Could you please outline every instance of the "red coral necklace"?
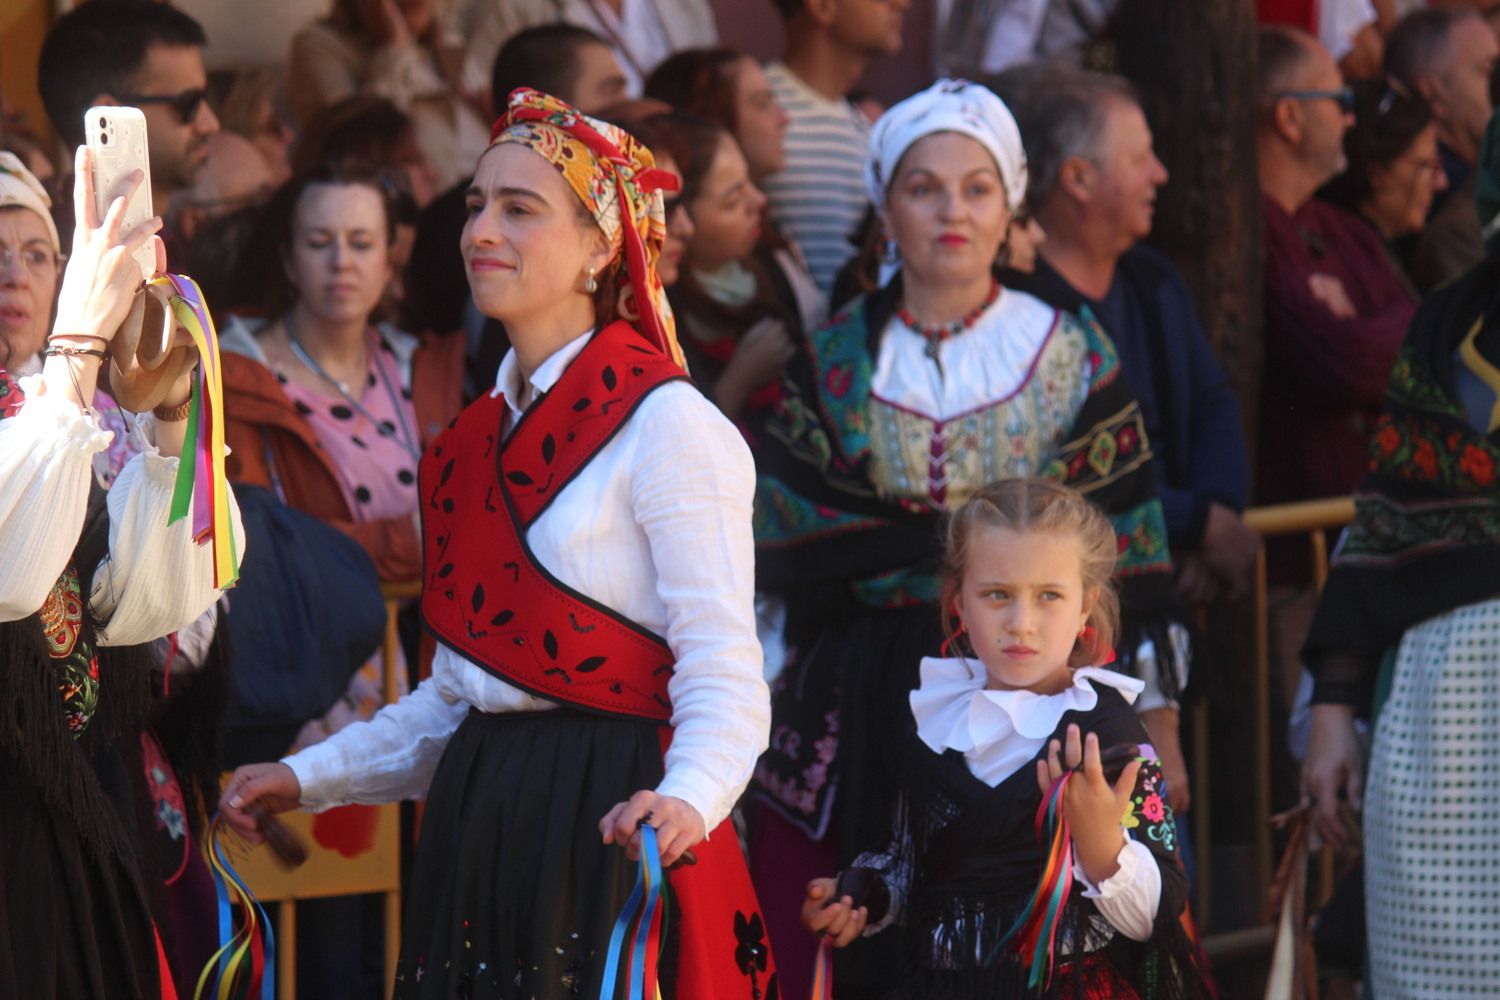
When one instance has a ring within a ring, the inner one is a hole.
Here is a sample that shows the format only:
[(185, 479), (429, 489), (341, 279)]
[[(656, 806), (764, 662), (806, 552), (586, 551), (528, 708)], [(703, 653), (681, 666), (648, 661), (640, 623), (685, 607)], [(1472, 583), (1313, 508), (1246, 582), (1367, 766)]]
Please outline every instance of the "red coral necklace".
[(983, 301), (960, 319), (942, 324), (923, 324), (902, 305), (896, 311), (897, 318), (912, 331), (922, 336), (927, 341), (924, 353), (934, 361), (938, 360), (940, 344), (945, 341), (973, 327), (987, 309), (997, 301), (1001, 288), (1000, 282), (992, 278), (990, 290)]

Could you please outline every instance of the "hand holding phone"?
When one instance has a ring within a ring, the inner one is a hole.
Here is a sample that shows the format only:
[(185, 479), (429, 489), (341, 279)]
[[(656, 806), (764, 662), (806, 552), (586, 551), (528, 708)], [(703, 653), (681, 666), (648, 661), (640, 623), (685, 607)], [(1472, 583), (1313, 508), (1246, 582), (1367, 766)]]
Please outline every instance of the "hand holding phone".
[[(154, 217), (152, 199), (145, 115), (138, 108), (118, 106), (94, 106), (85, 113), (85, 134), (92, 161), (94, 202), (97, 218), (104, 219), (113, 200), (126, 194), (129, 179), (135, 170), (142, 171), (142, 180), (129, 197), (121, 227), (121, 234), (128, 234)], [(139, 266), (142, 282), (155, 274), (157, 262), (154, 241), (149, 240), (131, 254)]]
[(91, 154), (86, 146), (79, 146), (75, 160), (74, 209), (76, 221), (71, 252), (61, 282), (53, 327), (54, 336), (72, 334), (112, 340), (124, 321), (141, 286), (141, 269), (137, 261), (141, 249), (149, 252), (153, 271), (166, 263), (156, 257), (161, 242), (154, 237), (161, 224), (158, 218), (150, 218), (127, 235), (121, 231), (126, 198), (141, 181), (139, 174), (127, 174), (112, 210), (101, 217), (98, 211)]

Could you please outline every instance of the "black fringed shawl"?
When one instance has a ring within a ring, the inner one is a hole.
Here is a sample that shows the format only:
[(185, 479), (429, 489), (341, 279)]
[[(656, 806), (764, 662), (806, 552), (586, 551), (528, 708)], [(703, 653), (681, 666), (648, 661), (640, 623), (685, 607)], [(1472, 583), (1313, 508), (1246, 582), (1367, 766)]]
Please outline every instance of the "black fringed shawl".
[[(104, 492), (94, 485), (75, 555), (58, 586), (71, 591), (71, 576), (82, 599), (77, 649), (98, 659), (97, 707), (91, 712), (81, 712), (76, 702), (66, 702), (60, 685), (68, 683), (60, 662), (50, 657), (41, 611), (16, 621), (0, 623), (0, 754), (16, 771), (3, 779), (24, 782), (40, 794), (45, 805), (70, 821), (94, 856), (130, 861), (136, 841), (120, 806), (131, 799), (129, 788), (112, 786), (139, 771), (136, 737), (150, 705), (150, 653), (146, 647), (100, 647), (95, 640), (102, 623), (93, 618), (88, 601), (94, 571), (107, 552), (109, 527)], [(17, 390), (6, 373), (0, 370), (0, 418), (10, 411)], [(125, 766), (100, 766), (102, 759), (124, 751)]]
[[(893, 845), (885, 854), (861, 856), (858, 863), (880, 872), (898, 903), (906, 952), (901, 985), (892, 995), (915, 1000), (973, 1000), (1032, 996), (1024, 966), (1008, 945), (989, 966), (974, 957), (989, 955), (1023, 910), (1041, 875), (1047, 850), (1035, 839), (1034, 818), (1041, 800), (1034, 763), (1028, 763), (993, 788), (973, 776), (960, 752), (936, 753), (912, 739), (897, 810)], [(1084, 962), (1059, 950), (1052, 985), (1042, 996), (1061, 997), (1096, 995), (1112, 974), (1130, 983), (1144, 1000), (1166, 1000), (1207, 995), (1195, 947), (1181, 924), (1189, 884), (1177, 856), (1174, 818), (1165, 801), (1159, 764), (1150, 759), (1139, 772), (1127, 835), (1148, 846), (1161, 871), (1162, 889), (1151, 939), (1138, 943), (1110, 930), (1076, 882), (1059, 927), (1058, 940), (1106, 942)], [(1093, 710), (1065, 712), (1053, 735), (1060, 740), (1073, 723), (1098, 735), (1102, 746), (1148, 741), (1131, 707), (1115, 689), (1098, 685), (1099, 701)], [(1099, 962), (1110, 967), (1102, 985)]]
[(1316, 678), (1314, 701), (1367, 706), (1380, 656), (1414, 624), (1465, 605), (1500, 596), (1500, 431), (1486, 434), (1473, 428), (1457, 395), (1455, 351), (1479, 323), (1479, 351), (1488, 358), (1500, 358), (1500, 257), (1491, 256), (1457, 282), (1432, 295), (1418, 310), (1389, 380), (1385, 405), (1370, 446), (1370, 471), (1356, 495), (1356, 517), (1336, 554), (1304, 652)]
[[(786, 593), (828, 583), (852, 584), (889, 574), (906, 574), (913, 582), (907, 604), (933, 600), (936, 595), (936, 572), (941, 556), (941, 510), (879, 496), (871, 482), (868, 416), (872, 376), (881, 334), (894, 312), (900, 293), (900, 279), (860, 300), (809, 338), (810, 349), (799, 353), (788, 368), (781, 396), (758, 434), (755, 525), (758, 589)], [(1088, 393), (1064, 442), (1043, 473), (1080, 491), (1110, 517), (1121, 543), (1118, 569), (1124, 628), (1117, 649), (1127, 668), (1144, 638), (1154, 640), (1162, 687), (1170, 697), (1178, 694), (1168, 624), (1186, 621), (1175, 594), (1163, 512), (1158, 498), (1141, 414), (1112, 343), (1097, 325), (1061, 313), (1060, 322), (1082, 323), (1091, 369)]]
[[(150, 656), (147, 647), (101, 647), (94, 644), (100, 624), (87, 608), (93, 568), (107, 547), (108, 523), (101, 492), (96, 489), (75, 558), (79, 588), (84, 597), (80, 644), (93, 644), (99, 672), (98, 707), (82, 733), (72, 732), (60, 687), (59, 663), (49, 656), (40, 612), (0, 626), (0, 753), (19, 769), (13, 778), (34, 787), (48, 807), (67, 819), (93, 854), (128, 861), (136, 849), (135, 833), (125, 825), (135, 820), (119, 808), (132, 798), (128, 782), (140, 772), (138, 734), (150, 705)], [(101, 757), (123, 756), (123, 767), (101, 766)], [(126, 779), (119, 787), (105, 787), (100, 775)]]

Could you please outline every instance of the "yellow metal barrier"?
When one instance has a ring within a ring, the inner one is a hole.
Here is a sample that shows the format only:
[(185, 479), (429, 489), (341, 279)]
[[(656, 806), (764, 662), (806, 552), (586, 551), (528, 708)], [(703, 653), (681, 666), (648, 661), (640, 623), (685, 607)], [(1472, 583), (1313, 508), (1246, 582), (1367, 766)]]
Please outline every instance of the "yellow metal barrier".
[[(309, 860), (291, 873), (281, 868), (264, 846), (236, 859), (236, 868), (260, 901), (281, 903), (276, 926), (278, 1000), (296, 1000), (296, 900), (322, 897), (378, 893), (384, 895), (385, 994), (393, 988), (400, 938), (401, 904), (400, 877), (401, 841), (399, 805), (394, 803), (373, 808), (373, 828), (359, 831), (362, 849), (349, 855), (319, 843), (315, 826), (317, 818), (307, 813), (291, 812), (281, 817), (309, 848)], [(399, 690), (397, 668), (401, 661), (397, 617), (401, 601), (420, 595), (419, 581), (382, 585), (388, 615), (382, 649), (384, 700), (388, 703), (397, 699)]]
[[(1271, 638), (1265, 550), (1257, 555), (1253, 599), (1254, 690), (1253, 694), (1254, 828), (1252, 889), (1257, 899), (1264, 899), (1273, 871), (1271, 816)], [(1245, 511), (1245, 523), (1267, 539), (1305, 534), (1312, 554), (1315, 590), (1321, 592), (1329, 572), (1325, 531), (1342, 527), (1353, 521), (1355, 509), (1352, 498), (1342, 497), (1254, 508)], [(1208, 707), (1201, 701), (1194, 706), (1193, 775), (1193, 826), (1199, 857), (1195, 912), (1204, 925), (1212, 920), (1212, 883), (1209, 870), (1211, 793), (1208, 777)], [(1241, 951), (1247, 934), (1268, 945), (1267, 928), (1256, 928), (1210, 937), (1204, 942), (1210, 953)], [(1325, 895), (1332, 879), (1332, 858), (1325, 852), (1323, 863)]]

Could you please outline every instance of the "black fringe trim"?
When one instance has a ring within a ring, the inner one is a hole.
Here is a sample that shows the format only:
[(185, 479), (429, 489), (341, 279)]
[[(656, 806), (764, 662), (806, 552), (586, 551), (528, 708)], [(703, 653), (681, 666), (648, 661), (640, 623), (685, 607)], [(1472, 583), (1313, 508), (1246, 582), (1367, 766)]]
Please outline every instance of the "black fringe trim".
[(76, 738), (69, 731), (57, 682), (57, 671), (46, 645), (39, 612), (18, 621), (0, 623), (0, 751), (15, 759), (19, 779), (35, 788), (47, 808), (66, 818), (96, 861), (111, 858), (131, 866), (136, 844), (120, 806), (102, 782), (92, 757), (109, 755), (138, 734), (150, 704), (150, 653), (147, 647), (97, 647), (96, 640), (101, 623), (93, 618), (87, 602), (94, 570), (108, 547), (108, 519), (103, 490), (93, 489), (82, 535), (74, 554), (84, 606), (80, 641), (92, 645), (98, 658), (100, 677), (97, 710), (87, 729)]
[[(1089, 995), (1090, 980), (1099, 975), (1096, 965), (1106, 967), (1135, 988), (1142, 1000), (1198, 1000), (1210, 995), (1193, 947), (1174, 919), (1159, 920), (1153, 938), (1139, 943), (1116, 933), (1100, 950), (1083, 954), (1058, 954), (1051, 981), (1035, 991), (1028, 984), (1029, 970), (1009, 943), (996, 954), (996, 947), (1019, 914), (1019, 906), (998, 905), (993, 892), (917, 899), (909, 916), (914, 931), (907, 934), (910, 975), (895, 995), (916, 1000), (971, 1000), (975, 998), (1042, 998), (1046, 1000), (1080, 1000)], [(1075, 895), (1063, 911), (1057, 941), (1086, 942), (1096, 910), (1091, 902)], [(994, 962), (980, 961), (995, 953)]]

